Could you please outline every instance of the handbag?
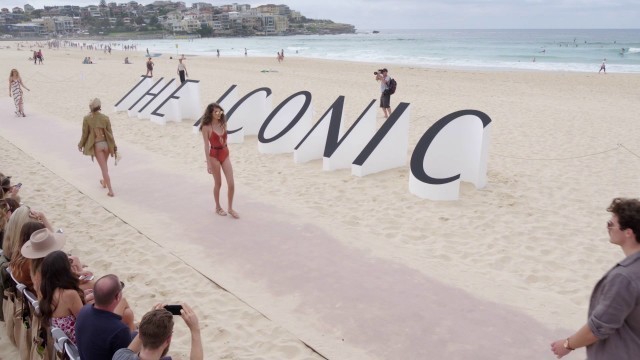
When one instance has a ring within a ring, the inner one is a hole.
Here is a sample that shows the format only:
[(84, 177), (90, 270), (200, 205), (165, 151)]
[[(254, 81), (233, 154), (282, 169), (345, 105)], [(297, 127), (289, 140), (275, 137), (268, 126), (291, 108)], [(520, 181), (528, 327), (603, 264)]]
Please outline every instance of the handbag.
[(34, 316), (32, 319), (32, 336), (31, 340), (32, 342), (29, 360), (55, 360), (53, 339), (49, 330), (49, 327), (44, 325), (40, 316)]

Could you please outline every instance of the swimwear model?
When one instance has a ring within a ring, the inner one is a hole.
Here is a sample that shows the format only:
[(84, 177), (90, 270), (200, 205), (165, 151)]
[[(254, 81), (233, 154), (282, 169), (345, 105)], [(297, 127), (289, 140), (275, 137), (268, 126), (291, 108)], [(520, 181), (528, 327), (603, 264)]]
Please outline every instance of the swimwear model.
[(23, 83), (17, 69), (12, 69), (10, 73), (9, 82), (9, 94), (13, 97), (16, 110), (15, 113), (18, 116), (25, 117), (23, 105), (23, 96), (22, 87), (30, 91)]
[[(239, 215), (233, 208), (233, 198), (235, 189), (233, 175), (233, 171), (229, 155), (229, 151), (227, 145), (227, 120), (223, 109), (216, 103), (212, 103), (207, 106), (201, 120), (200, 131), (202, 132), (207, 169), (208, 173), (212, 174), (214, 179), (214, 187), (213, 191), (216, 209), (216, 213), (221, 216), (226, 216), (228, 214), (237, 219)], [(228, 211), (224, 211), (219, 201), (221, 184), (221, 168), (225, 176), (228, 188)]]
[(89, 106), (91, 111), (89, 115), (85, 116), (83, 120), (83, 129), (82, 136), (78, 144), (78, 150), (91, 157), (93, 162), (94, 156), (98, 161), (102, 175), (100, 182), (103, 188), (108, 188), (108, 196), (113, 197), (114, 195), (109, 175), (107, 162), (109, 155), (116, 158), (117, 148), (113, 135), (110, 120), (106, 115), (100, 113), (101, 107), (100, 100), (96, 98), (92, 100)]

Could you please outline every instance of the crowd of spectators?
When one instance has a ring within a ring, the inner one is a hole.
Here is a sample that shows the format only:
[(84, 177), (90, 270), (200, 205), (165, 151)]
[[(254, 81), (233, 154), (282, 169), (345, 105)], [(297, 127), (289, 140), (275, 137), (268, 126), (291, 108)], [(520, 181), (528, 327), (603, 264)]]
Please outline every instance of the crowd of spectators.
[[(46, 215), (24, 204), (19, 194), (20, 186), (13, 185), (11, 177), (0, 173), (0, 239), (2, 250), (0, 257), (0, 270), (5, 281), (11, 274), (14, 289), (17, 282), (37, 296), (39, 307), (39, 322), (48, 331), (54, 328), (61, 329), (69, 340), (78, 348), (80, 358), (93, 360), (170, 359), (167, 355), (173, 332), (173, 315), (181, 316), (191, 331), (191, 360), (203, 359), (203, 353), (198, 318), (190, 307), (184, 303), (173, 313), (166, 309), (166, 304), (158, 304), (150, 311), (144, 315), (140, 323), (136, 325), (134, 313), (122, 293), (125, 284), (114, 274), (107, 274), (94, 281), (94, 274), (87, 270), (78, 257), (64, 253), (65, 235), (60, 229), (55, 230)], [(1, 289), (4, 293), (12, 285), (3, 280)], [(3, 321), (15, 314), (7, 314), (3, 305)], [(7, 332), (14, 331), (7, 326)], [(16, 345), (23, 351), (16, 339)]]

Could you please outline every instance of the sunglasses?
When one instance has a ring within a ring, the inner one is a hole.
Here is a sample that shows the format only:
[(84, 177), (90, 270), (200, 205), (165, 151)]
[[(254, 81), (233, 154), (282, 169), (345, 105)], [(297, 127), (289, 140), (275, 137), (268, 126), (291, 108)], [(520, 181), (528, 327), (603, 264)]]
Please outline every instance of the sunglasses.
[(612, 229), (619, 228), (617, 229), (623, 230), (618, 226), (617, 228), (615, 225), (611, 220), (608, 220), (607, 223), (607, 227), (608, 229)]

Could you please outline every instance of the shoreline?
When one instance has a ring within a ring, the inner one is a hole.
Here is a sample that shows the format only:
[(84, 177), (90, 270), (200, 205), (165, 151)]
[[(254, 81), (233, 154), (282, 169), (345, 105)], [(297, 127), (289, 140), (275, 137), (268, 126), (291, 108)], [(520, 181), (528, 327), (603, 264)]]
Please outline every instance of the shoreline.
[[(464, 33), (460, 39), (448, 40), (440, 47), (432, 42), (435, 30), (416, 30), (416, 34), (406, 30), (391, 31), (386, 35), (356, 34), (325, 38), (321, 36), (308, 36), (226, 37), (186, 39), (164, 39), (160, 38), (133, 40), (128, 37), (117, 39), (105, 39), (97, 38), (70, 40), (81, 43), (110, 44), (116, 42), (122, 44), (137, 44), (141, 49), (148, 48), (154, 53), (163, 53), (171, 56), (174, 52), (196, 56), (216, 56), (216, 49), (220, 50), (222, 57), (242, 58), (244, 48), (249, 49), (249, 57), (275, 57), (276, 50), (285, 49), (287, 58), (305, 58), (313, 60), (348, 61), (389, 67), (393, 66), (470, 71), (485, 71), (489, 72), (510, 71), (597, 73), (603, 58), (608, 58), (608, 73), (640, 74), (640, 68), (635, 60), (640, 54), (629, 38), (638, 30), (597, 30), (593, 35), (587, 30), (576, 30), (578, 34), (573, 34), (573, 30), (552, 30), (559, 33), (548, 35), (539, 40), (527, 40), (523, 34), (515, 35), (516, 46), (506, 42), (508, 38), (504, 31), (495, 36), (498, 44), (504, 44), (496, 50), (489, 49), (485, 43), (489, 36), (486, 31), (479, 33), (480, 41), (477, 47), (467, 39), (474, 33)], [(390, 50), (367, 55), (366, 51), (344, 51), (345, 46), (363, 41), (371, 46), (378, 46), (390, 42)], [(567, 36), (580, 38), (575, 49), (566, 47), (569, 42), (560, 40)], [(620, 48), (608, 42), (611, 38), (621, 40), (620, 45), (627, 49), (627, 53), (620, 55)], [(392, 41), (397, 37), (409, 44), (416, 43), (416, 50), (408, 49), (404, 42)], [(464, 52), (456, 50), (459, 43), (470, 48)], [(454, 46), (454, 50), (449, 51), (441, 47), (450, 43)], [(540, 31), (526, 30), (535, 33)]]

